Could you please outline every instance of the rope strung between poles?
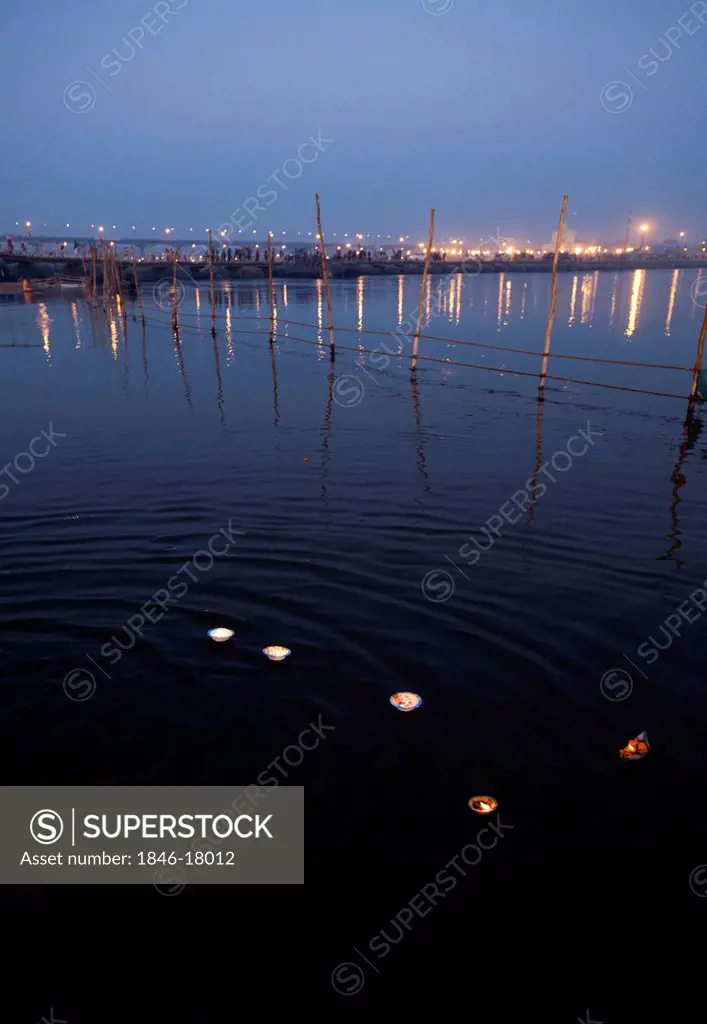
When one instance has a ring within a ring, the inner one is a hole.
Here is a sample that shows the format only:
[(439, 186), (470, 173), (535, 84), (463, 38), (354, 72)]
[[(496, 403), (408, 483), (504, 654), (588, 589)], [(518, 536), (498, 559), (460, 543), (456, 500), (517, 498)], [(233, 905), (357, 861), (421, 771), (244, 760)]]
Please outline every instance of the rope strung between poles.
[[(555, 381), (632, 393), (686, 400), (689, 396), (672, 393), (642, 389), (547, 374), (546, 379)], [(539, 374), (535, 372), (503, 369), (481, 364), (475, 364), (444, 358), (418, 355), (419, 360), (445, 365), (477, 369), (504, 375), (533, 378), (537, 379)], [(276, 330), (275, 336), (283, 340), (323, 347), (323, 343), (315, 340), (302, 338)], [(370, 350), (352, 346), (338, 345), (339, 349), (359, 354), (376, 354), (375, 350)], [(230, 329), (229, 334), (254, 335), (263, 335), (262, 331)], [(171, 323), (147, 318), (147, 322), (171, 331)], [(200, 333), (203, 329), (187, 324), (183, 329)], [(392, 352), (387, 354), (394, 358), (407, 359), (407, 355)]]
[[(658, 364), (633, 361), (608, 359), (555, 352), (550, 352), (547, 357), (590, 362), (608, 365), (620, 365), (633, 367), (692, 372), (694, 368), (667, 364)], [(459, 345), (532, 356), (542, 358), (543, 353), (535, 351), (461, 339), (421, 334), (419, 340), (440, 341)], [(334, 326), (335, 331), (392, 338), (399, 341), (410, 336), (400, 333)], [(319, 325), (281, 317), (281, 323), (319, 330)], [(236, 320), (241, 322), (246, 321), (262, 322), (262, 317), (237, 315)], [(201, 317), (200, 313), (180, 313), (180, 317)]]

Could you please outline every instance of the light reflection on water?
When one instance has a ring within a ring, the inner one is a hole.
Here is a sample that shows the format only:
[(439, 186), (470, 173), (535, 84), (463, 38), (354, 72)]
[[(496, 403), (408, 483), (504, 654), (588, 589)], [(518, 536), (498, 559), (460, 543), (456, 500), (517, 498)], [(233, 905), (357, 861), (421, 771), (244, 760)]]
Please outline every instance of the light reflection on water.
[[(629, 374), (620, 368), (605, 370), (560, 361), (559, 353), (621, 359), (625, 344), (640, 345), (641, 355), (635, 361), (692, 366), (698, 330), (690, 289), (700, 272), (687, 270), (602, 272), (560, 274), (550, 373), (661, 391), (655, 376), (639, 367)], [(423, 292), (423, 333), (449, 340), (421, 340), (421, 355), (452, 357), (459, 362), (533, 373), (539, 368), (533, 357), (466, 347), (464, 341), (501, 343), (540, 354), (548, 307), (550, 279), (548, 274), (517, 275), (502, 272), (497, 275), (431, 275)], [(391, 333), (395, 343), (385, 350), (409, 354), (418, 314), (421, 281), (418, 275), (370, 276), (331, 282), (336, 342), (358, 349), (358, 366), (368, 368), (371, 351), (382, 347), (378, 337), (365, 334), (366, 330)], [(274, 282), (274, 327), (279, 343), (313, 341), (318, 359), (328, 359), (331, 353), (325, 326), (325, 290), (321, 280)], [(236, 348), (261, 332), (269, 335), (270, 303), (266, 279), (244, 282), (220, 282), (216, 294), (217, 328), (224, 338), (226, 364), (233, 363)], [(125, 318), (118, 298), (106, 311), (88, 310), (83, 299), (72, 296), (69, 307), (76, 353), (86, 350), (80, 331), (90, 329), (94, 346), (104, 344), (105, 331), (113, 361), (127, 356), (126, 329), (138, 311), (130, 297), (125, 297)], [(35, 309), (34, 323), (48, 363), (52, 362), (57, 329), (67, 302), (54, 296), (34, 303), (23, 298), (2, 305), (4, 318), (26, 342), (33, 333), (26, 312)], [(208, 329), (209, 288), (187, 287), (178, 313), (181, 332)], [(150, 324), (164, 324), (170, 317), (164, 310), (147, 308)], [(179, 368), (190, 351), (176, 348), (174, 354)], [(306, 326), (291, 326), (289, 316)], [(677, 390), (673, 381), (666, 390)]]

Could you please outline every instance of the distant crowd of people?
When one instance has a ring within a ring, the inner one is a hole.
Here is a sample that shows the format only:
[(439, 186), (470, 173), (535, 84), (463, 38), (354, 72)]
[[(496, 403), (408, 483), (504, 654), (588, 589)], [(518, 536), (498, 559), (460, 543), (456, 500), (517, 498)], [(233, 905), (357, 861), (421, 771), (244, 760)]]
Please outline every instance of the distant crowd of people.
[[(63, 258), (89, 258), (93, 244), (100, 259), (106, 249), (113, 248), (114, 243), (107, 243), (101, 237), (94, 243), (81, 243), (75, 239), (72, 246), (65, 242), (50, 246), (33, 242), (31, 252), (27, 242), (22, 240), (18, 250), (12, 236), (6, 235), (0, 253), (11, 256), (16, 252), (25, 255), (52, 256)], [(336, 259), (346, 262), (401, 261), (420, 258), (422, 253), (408, 254), (402, 247), (390, 253), (380, 250), (345, 248), (337, 246), (336, 251), (327, 256), (329, 260)], [(213, 260), (217, 263), (267, 263), (267, 250), (259, 245), (242, 247), (223, 246), (213, 246)], [(321, 254), (318, 248), (302, 248), (286, 251), (282, 247), (273, 249), (273, 262), (316, 265), (321, 263)], [(209, 251), (200, 250), (197, 255), (192, 248), (176, 249), (168, 247), (157, 254), (148, 255), (147, 259), (172, 263), (176, 258), (181, 264), (196, 261), (209, 262)], [(121, 258), (126, 262), (133, 260), (133, 250), (124, 247)], [(432, 255), (433, 261), (444, 261), (447, 255), (446, 251), (435, 251)]]

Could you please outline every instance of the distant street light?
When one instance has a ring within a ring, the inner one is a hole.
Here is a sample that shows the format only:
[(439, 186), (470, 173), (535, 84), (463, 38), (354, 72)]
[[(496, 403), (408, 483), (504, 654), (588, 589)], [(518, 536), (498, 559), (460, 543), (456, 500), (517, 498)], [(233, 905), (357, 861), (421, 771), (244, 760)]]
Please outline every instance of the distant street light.
[(641, 237), (641, 249), (645, 248), (644, 247), (646, 234), (649, 229), (650, 225), (644, 223), (640, 225)]

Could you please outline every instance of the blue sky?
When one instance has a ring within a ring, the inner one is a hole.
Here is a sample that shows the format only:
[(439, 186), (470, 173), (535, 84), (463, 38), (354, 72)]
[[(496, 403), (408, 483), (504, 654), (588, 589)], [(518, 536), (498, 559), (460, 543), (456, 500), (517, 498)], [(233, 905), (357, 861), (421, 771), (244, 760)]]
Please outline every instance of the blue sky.
[[(546, 241), (556, 224), (564, 191), (570, 193), (571, 226), (584, 237), (622, 238), (628, 209), (655, 226), (656, 237), (706, 232), (704, 98), (707, 81), (707, 4), (668, 0), (541, 0), (268, 0), (268, 4), (217, 0), (173, 0), (169, 3), (35, 0), (32, 4), (4, 4), (1, 16), (5, 93), (2, 114), (4, 187), (0, 196), (0, 229), (30, 218), (37, 229), (89, 228), (89, 223), (118, 224), (118, 234), (174, 226), (178, 234), (243, 218), (243, 202), (262, 193), (255, 227), (293, 234), (314, 228), (314, 191), (321, 194), (325, 231), (424, 235), (430, 206), (436, 206), (439, 233), (455, 232), (470, 240), (494, 232)], [(327, 140), (311, 163), (297, 163), (302, 145), (319, 134)]]

